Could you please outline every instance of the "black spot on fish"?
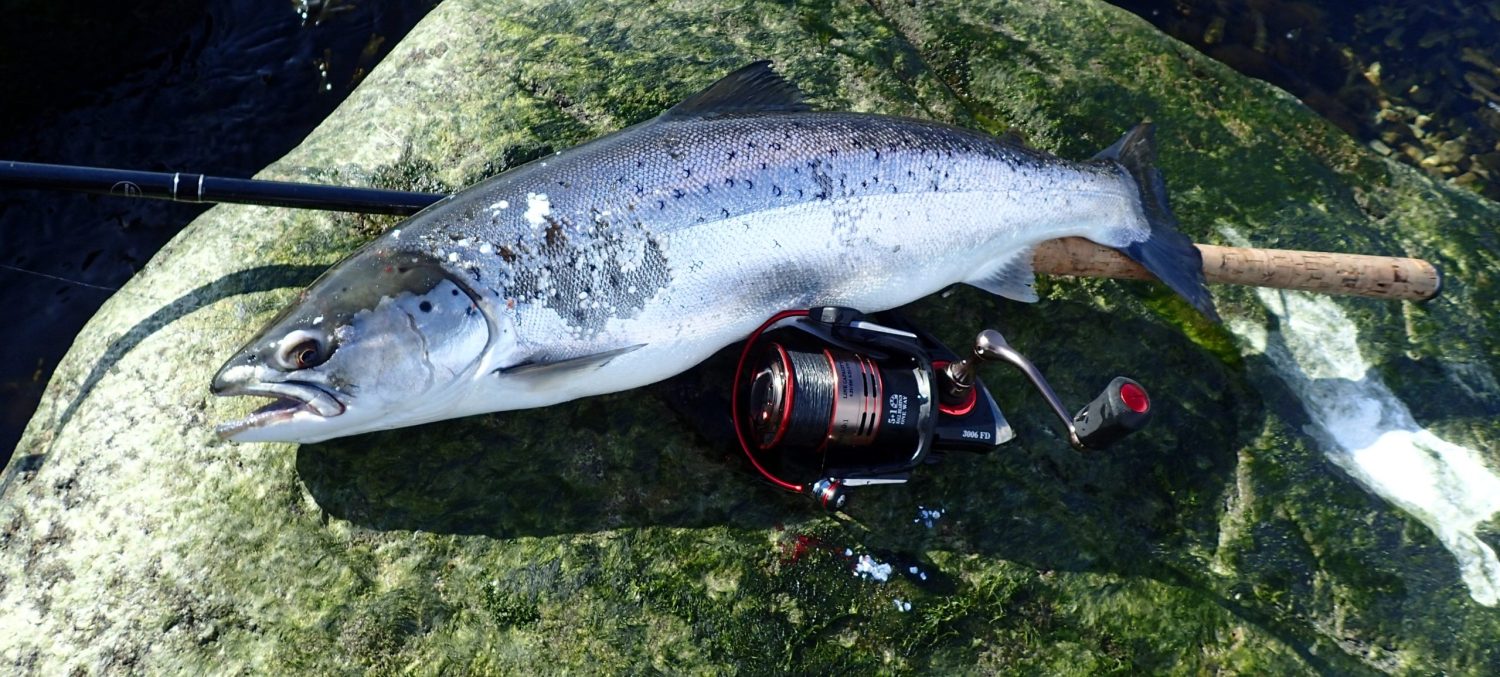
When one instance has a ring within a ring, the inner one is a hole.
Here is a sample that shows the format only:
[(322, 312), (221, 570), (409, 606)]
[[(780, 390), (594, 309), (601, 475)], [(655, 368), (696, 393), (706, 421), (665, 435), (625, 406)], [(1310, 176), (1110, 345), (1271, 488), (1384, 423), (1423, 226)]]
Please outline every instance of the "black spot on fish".
[(747, 190), (753, 190), (754, 184), (752, 180), (746, 179), (745, 182)]
[(778, 151), (782, 150), (781, 143), (774, 142), (770, 144), (772, 149)]
[(728, 209), (726, 208), (721, 208), (721, 217), (724, 218), (728, 218), (730, 214)]
[(690, 178), (692, 175), (692, 170), (689, 168), (683, 168), (682, 171), (685, 178)]
[(423, 313), (431, 312), (432, 308), (432, 304), (428, 301), (424, 300), (419, 304), (419, 308)]
[(683, 190), (678, 188), (674, 188), (672, 194), (675, 199), (679, 199), (683, 198), (686, 194)]
[(729, 187), (735, 187), (735, 179), (731, 177), (725, 179), (725, 185)]
[(460, 293), (458, 289), (454, 289), (452, 290), (451, 291), (451, 295), (456, 296), (458, 296)]
[(733, 150), (729, 150), (727, 154), (727, 159), (731, 160), (735, 159), (737, 155), (737, 151)]
[(664, 210), (666, 204), (664, 200), (658, 200), (658, 206), (660, 210)]
[(781, 186), (773, 184), (773, 196), (780, 197), (783, 193)]

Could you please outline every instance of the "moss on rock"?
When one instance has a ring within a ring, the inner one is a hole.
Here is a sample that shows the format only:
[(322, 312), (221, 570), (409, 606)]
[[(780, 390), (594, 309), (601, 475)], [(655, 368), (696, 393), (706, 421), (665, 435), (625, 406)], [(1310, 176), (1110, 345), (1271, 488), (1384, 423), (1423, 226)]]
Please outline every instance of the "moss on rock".
[[(0, 656), (23, 672), (105, 671), (520, 672), (1004, 671), (1062, 673), (1495, 672), (1500, 613), (1471, 601), (1448, 554), (1424, 526), (1360, 488), (1320, 453), (1306, 414), (1261, 356), (1144, 283), (1046, 280), (1036, 306), (1007, 304), (969, 289), (914, 305), (909, 314), (954, 343), (997, 323), (1076, 402), (1120, 371), (1140, 377), (1158, 396), (1156, 424), (1109, 454), (1079, 457), (1057, 436), (1044, 406), (1010, 373), (990, 380), (1020, 439), (988, 457), (952, 457), (906, 486), (859, 493), (849, 515), (829, 517), (757, 483), (715, 431), (702, 370), (651, 390), (658, 398), (630, 393), (306, 445), (231, 445), (214, 440), (211, 427), (247, 406), (207, 394), (213, 367), (320, 271), (391, 221), (226, 205), (205, 213), (103, 308), (61, 364), (11, 466), (0, 515)], [(1234, 74), (1104, 4), (981, 1), (949, 3), (497, 3), (451, 0), (434, 11), (307, 142), (261, 175), (432, 190), (459, 185), (649, 117), (733, 67), (767, 57), (825, 107), (923, 116), (1021, 137), (1064, 156), (1088, 156), (1144, 116), (1160, 123), (1161, 159), (1182, 221), (1197, 240), (1216, 241), (1227, 226), (1259, 245), (1422, 255), (1449, 272), (1444, 299), (1423, 306), (1347, 301), (1373, 365), (1423, 422), (1466, 444), (1495, 440), (1497, 321), (1493, 236), (1499, 208), (1374, 157), (1282, 93)], [(1226, 315), (1257, 324), (1268, 316), (1252, 294), (1219, 290)], [(858, 574), (860, 557), (893, 567), (887, 582)], [(918, 507), (944, 511), (930, 525)]]

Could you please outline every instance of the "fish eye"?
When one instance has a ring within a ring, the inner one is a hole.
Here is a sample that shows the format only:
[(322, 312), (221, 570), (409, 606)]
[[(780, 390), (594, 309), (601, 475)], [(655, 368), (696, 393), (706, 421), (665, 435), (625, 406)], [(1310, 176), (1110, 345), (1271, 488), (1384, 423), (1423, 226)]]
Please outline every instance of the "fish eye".
[(282, 368), (289, 370), (299, 370), (315, 367), (326, 361), (332, 352), (325, 343), (314, 333), (304, 330), (297, 330), (286, 336), (280, 343), (280, 348), (276, 355), (277, 361)]

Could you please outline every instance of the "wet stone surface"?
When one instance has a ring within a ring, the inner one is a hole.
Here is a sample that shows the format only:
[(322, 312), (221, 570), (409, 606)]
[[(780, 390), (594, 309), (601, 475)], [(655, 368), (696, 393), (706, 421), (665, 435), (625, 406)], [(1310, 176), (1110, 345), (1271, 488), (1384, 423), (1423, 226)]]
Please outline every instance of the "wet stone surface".
[[(1144, 116), (1158, 122), (1162, 166), (1185, 230), (1199, 241), (1423, 256), (1449, 272), (1445, 296), (1424, 306), (1342, 300), (1321, 304), (1239, 290), (1215, 290), (1225, 326), (1210, 325), (1163, 288), (1137, 283), (1041, 279), (1037, 305), (1009, 304), (969, 288), (908, 307), (910, 318), (955, 344), (992, 325), (1045, 369), (1061, 396), (1080, 403), (1120, 372), (1147, 384), (1158, 407), (1154, 425), (1106, 454), (1079, 456), (1057, 434), (1044, 404), (1010, 372), (986, 376), (1019, 439), (988, 456), (952, 456), (904, 486), (858, 492), (845, 515), (830, 516), (754, 480), (723, 425), (725, 356), (651, 389), (305, 445), (233, 445), (215, 440), (211, 427), (254, 406), (208, 395), (213, 369), (323, 269), (397, 220), (235, 207), (214, 207), (165, 248), (127, 287), (92, 320), (60, 367), (9, 468), (0, 510), (0, 659), (21, 673), (220, 671), (680, 671), (1367, 674), (1390, 672), (1481, 674), (1500, 671), (1500, 612), (1485, 596), (1481, 548), (1454, 553), (1433, 529), (1449, 518), (1389, 483), (1361, 450), (1401, 459), (1402, 448), (1344, 446), (1344, 414), (1322, 410), (1314, 393), (1361, 384), (1403, 402), (1412, 424), (1478, 456), (1476, 477), (1496, 466), (1498, 318), (1476, 311), (1494, 306), (1497, 206), (1379, 156), (1278, 91), (1233, 73), (1120, 10), (1097, 3), (772, 4), (689, 3), (638, 9), (599, 3), (501, 5), (453, 0), (438, 7), (303, 145), (261, 175), (419, 188), (464, 185), (515, 164), (645, 119), (744, 62), (770, 57), (822, 107), (918, 116), (1021, 137), (1066, 157), (1087, 158)], [(1358, 358), (1319, 362), (1319, 326), (1355, 333)], [(1463, 525), (1493, 549), (1494, 518)]]

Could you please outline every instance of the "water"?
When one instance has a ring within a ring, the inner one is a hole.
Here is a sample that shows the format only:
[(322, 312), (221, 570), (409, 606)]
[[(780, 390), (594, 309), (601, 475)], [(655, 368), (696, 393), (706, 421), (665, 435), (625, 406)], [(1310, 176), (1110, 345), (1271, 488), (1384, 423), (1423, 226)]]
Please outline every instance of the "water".
[[(295, 147), (437, 1), (421, 0), (376, 3), (333, 0), (311, 3), (216, 0), (206, 3), (159, 3), (128, 10), (116, 3), (35, 4), (10, 11), (0, 26), (0, 84), (7, 92), (0, 113), (0, 159), (247, 177)], [(124, 283), (167, 241), (206, 207), (62, 193), (0, 190), (0, 304), (6, 311), (0, 334), (0, 467), (7, 461), (54, 368), (81, 327), (115, 288)]]
[(1109, 0), (1155, 24), (1159, 29), (1243, 73), (1277, 85), (1376, 151), (1496, 200), (1500, 200), (1500, 39), (1500, 3), (1457, 0), (1417, 3), (1395, 0), (1315, 3), (1287, 0)]

